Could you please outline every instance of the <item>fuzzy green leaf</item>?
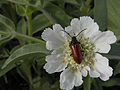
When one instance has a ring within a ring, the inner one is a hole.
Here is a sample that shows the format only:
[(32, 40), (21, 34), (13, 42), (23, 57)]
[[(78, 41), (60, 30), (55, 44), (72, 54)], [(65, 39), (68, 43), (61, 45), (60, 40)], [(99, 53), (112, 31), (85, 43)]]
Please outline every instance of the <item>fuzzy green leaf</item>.
[(44, 15), (48, 18), (51, 23), (53, 24), (57, 23), (63, 25), (61, 26), (65, 26), (69, 25), (70, 19), (70, 18), (62, 9), (55, 5), (51, 3), (46, 3), (44, 6), (42, 11)]
[[(115, 34), (120, 41), (120, 0), (106, 0), (107, 2), (107, 10), (108, 14), (107, 12), (108, 19), (107, 24), (108, 22), (107, 28), (108, 26), (108, 29), (113, 31), (114, 33), (115, 31)], [(102, 12), (101, 16), (103, 14)]]
[(106, 57), (112, 60), (120, 60), (120, 44), (113, 44), (112, 46), (111, 44), (111, 49), (109, 53), (104, 55), (106, 56)]
[(24, 57), (24, 59), (28, 57), (29, 56), (30, 56), (34, 57), (40, 55), (41, 53), (45, 54), (49, 54), (49, 52), (46, 48), (44, 44), (38, 43), (34, 44), (29, 44), (22, 47), (13, 52), (10, 56), (5, 62), (2, 68), (3, 69), (8, 66), (9, 66), (9, 64), (18, 62), (19, 61), (23, 59)]
[(44, 14), (39, 14), (41, 15), (37, 15), (32, 21), (32, 32), (33, 34), (41, 30), (42, 30), (47, 27), (51, 25), (51, 23), (48, 19)]
[(26, 15), (26, 11), (24, 6), (20, 5), (17, 4), (16, 6), (16, 10), (18, 14), (18, 15), (23, 16), (24, 16)]
[(113, 78), (105, 82), (102, 82), (102, 86), (108, 87), (113, 86), (120, 86), (120, 78)]
[(96, 22), (97, 22), (100, 27), (100, 31), (101, 29), (102, 31), (106, 29), (107, 27), (107, 11), (106, 0), (94, 0), (94, 5), (95, 3), (94, 10), (94, 18)]
[(17, 66), (17, 70), (21, 77), (25, 80), (26, 80), (31, 86), (33, 82), (32, 79), (31, 70), (32, 62), (33, 60), (29, 58), (27, 60), (23, 60), (25, 61), (18, 67)]
[(114, 75), (116, 75), (120, 73), (120, 61), (116, 66), (114, 70)]
[(1, 45), (6, 42), (14, 38), (14, 35), (12, 34), (10, 34), (4, 37), (0, 37), (0, 45)]
[(18, 22), (17, 27), (17, 32), (21, 33), (22, 34), (26, 34), (27, 30), (27, 26), (26, 22), (24, 18), (23, 18)]
[(6, 25), (4, 26), (8, 28), (8, 29), (13, 31), (14, 29), (15, 31), (15, 26), (13, 22), (11, 20), (4, 16), (0, 14), (0, 23), (3, 23), (1, 24)]
[(92, 85), (93, 83), (93, 86), (91, 90), (103, 90), (103, 88), (100, 80), (98, 79), (94, 79)]

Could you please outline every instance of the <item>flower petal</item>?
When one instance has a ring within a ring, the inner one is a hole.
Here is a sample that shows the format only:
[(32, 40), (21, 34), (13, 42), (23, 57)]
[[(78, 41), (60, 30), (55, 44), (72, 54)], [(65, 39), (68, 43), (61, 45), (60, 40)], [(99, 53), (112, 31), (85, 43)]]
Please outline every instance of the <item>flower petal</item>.
[[(74, 36), (74, 31), (73, 31), (71, 26), (67, 26), (67, 27), (65, 27), (65, 30), (67, 33), (64, 34), (66, 35), (67, 39), (70, 40), (72, 36), (73, 37)], [(67, 33), (69, 33), (70, 34), (70, 36)], [(71, 36), (71, 37), (70, 36)]]
[(82, 76), (81, 72), (77, 71), (75, 74), (75, 86), (79, 86), (83, 83)]
[(44, 69), (49, 73), (51, 74), (51, 73), (63, 71), (67, 66), (67, 63), (63, 63), (63, 56), (58, 54), (59, 55), (48, 55), (46, 58), (47, 63), (44, 65)]
[(50, 54), (59, 54), (63, 53), (64, 48), (60, 48), (62, 49), (52, 50), (54, 51)]
[[(98, 76), (103, 80), (105, 81), (109, 79), (110, 76), (112, 76), (113, 71), (112, 73), (113, 69), (108, 65), (108, 61), (110, 61), (105, 57), (101, 56), (103, 55), (97, 54), (96, 53), (95, 58), (94, 62), (95, 60), (94, 64), (93, 69), (92, 68), (90, 73), (93, 73), (97, 75), (90, 74), (91, 76), (98, 77)], [(100, 77), (99, 75), (100, 73)], [(98, 75), (98, 73), (99, 73), (99, 74)]]
[[(103, 74), (101, 74), (100, 79), (102, 79), (104, 81), (108, 80), (109, 78), (107, 75)], [(110, 75), (108, 76), (112, 76), (113, 69), (110, 67), (108, 67), (108, 72), (106, 72)]]
[(64, 43), (62, 42), (49, 41), (46, 42), (46, 47), (48, 50), (59, 49), (64, 47)]
[(56, 24), (54, 25), (53, 26), (53, 30), (56, 31), (60, 31), (64, 30), (60, 24)]
[(68, 68), (66, 69), (61, 73), (60, 78), (60, 88), (62, 89), (69, 90), (73, 88), (74, 86), (78, 86), (82, 84), (83, 83), (81, 74), (78, 70), (78, 72), (73, 72), (72, 73), (71, 68)]
[(88, 38), (92, 37), (95, 33), (96, 35), (96, 33), (99, 29), (99, 25), (98, 27), (97, 22), (96, 24), (92, 18), (87, 16), (82, 16), (84, 17), (80, 17), (80, 22), (81, 30), (87, 29), (84, 31), (84, 34), (87, 39)]
[(85, 67), (81, 70), (82, 76), (86, 77), (88, 73), (87, 72), (91, 69), (87, 66)]
[(90, 77), (100, 77), (100, 75), (96, 70), (92, 69), (91, 69), (89, 73)]
[[(57, 28), (57, 26), (56, 25), (54, 25), (54, 29), (57, 29), (56, 31), (55, 30), (53, 30), (51, 28), (48, 28), (46, 30), (44, 30), (44, 32), (42, 33), (41, 37), (42, 37), (42, 39), (44, 39), (45, 41), (64, 42), (64, 37), (62, 35), (63, 32), (61, 32), (60, 30), (58, 30), (58, 28), (61, 29), (60, 27)], [(56, 27), (56, 28), (55, 28)]]
[(70, 68), (65, 69), (61, 74), (60, 77), (60, 88), (63, 89), (69, 90), (73, 88), (74, 86), (74, 82), (75, 78), (73, 73), (71, 72)]
[(116, 38), (113, 32), (111, 31), (107, 31), (103, 32), (100, 34), (95, 37), (97, 37), (94, 41), (94, 42), (99, 43), (104, 43), (111, 44), (116, 42)]
[(71, 27), (75, 37), (76, 36), (78, 35), (80, 31), (82, 31), (80, 23), (80, 20), (77, 18), (75, 18), (71, 20)]
[(104, 32), (100, 32), (99, 34), (95, 34), (97, 35), (91, 40), (94, 42), (95, 46), (96, 47), (95, 52), (106, 53), (108, 53), (110, 50), (111, 49), (110, 44), (114, 43), (116, 40), (116, 38), (113, 32), (111, 31), (108, 31)]
[(95, 47), (96, 47), (94, 51), (97, 52), (104, 53), (108, 53), (110, 51), (111, 47), (109, 44), (102, 42), (104, 43), (95, 43)]

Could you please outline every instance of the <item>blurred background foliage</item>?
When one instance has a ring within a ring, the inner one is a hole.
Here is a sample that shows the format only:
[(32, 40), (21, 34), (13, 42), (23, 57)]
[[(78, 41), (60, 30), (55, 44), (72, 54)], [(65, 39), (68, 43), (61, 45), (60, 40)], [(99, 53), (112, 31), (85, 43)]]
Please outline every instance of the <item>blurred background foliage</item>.
[[(99, 24), (100, 28), (101, 31), (110, 30), (114, 32), (117, 37), (118, 41), (114, 44), (112, 46), (111, 51), (107, 54), (102, 54), (105, 56), (110, 59), (110, 65), (114, 69), (114, 73), (110, 80), (105, 82), (101, 81), (99, 78), (95, 79), (92, 79), (91, 84), (91, 90), (120, 90), (119, 85), (120, 87), (120, 0), (0, 0), (0, 90), (60, 90), (59, 85), (59, 77), (60, 73), (50, 74), (49, 74), (43, 69), (43, 65), (46, 63), (45, 60), (45, 56), (51, 53), (45, 47), (45, 43), (41, 38), (41, 34), (45, 28), (50, 27), (54, 24), (56, 23), (60, 24), (64, 27), (65, 27), (70, 24), (70, 20), (75, 17), (78, 18), (81, 16), (90, 16)], [(81, 90), (83, 89), (83, 85), (79, 87), (76, 87), (72, 90)]]

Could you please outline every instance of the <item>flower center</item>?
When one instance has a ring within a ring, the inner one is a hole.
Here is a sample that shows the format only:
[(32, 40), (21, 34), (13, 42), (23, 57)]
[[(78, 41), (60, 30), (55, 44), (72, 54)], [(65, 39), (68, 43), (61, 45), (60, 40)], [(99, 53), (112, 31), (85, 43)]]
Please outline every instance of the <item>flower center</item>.
[(79, 35), (77, 38), (77, 39), (80, 43), (80, 47), (83, 52), (82, 53), (82, 62), (80, 64), (76, 63), (72, 56), (71, 57), (72, 51), (70, 47), (70, 42), (72, 42), (67, 40), (65, 44), (64, 45), (64, 52), (63, 50), (64, 58), (64, 62), (68, 63), (69, 66), (73, 67), (73, 71), (77, 71), (75, 70), (78, 69), (76, 70), (81, 69), (85, 67), (85, 66), (89, 66), (91, 69), (94, 64), (93, 58), (95, 55), (94, 49), (95, 47), (93, 43), (88, 39), (90, 38), (86, 38), (82, 35)]

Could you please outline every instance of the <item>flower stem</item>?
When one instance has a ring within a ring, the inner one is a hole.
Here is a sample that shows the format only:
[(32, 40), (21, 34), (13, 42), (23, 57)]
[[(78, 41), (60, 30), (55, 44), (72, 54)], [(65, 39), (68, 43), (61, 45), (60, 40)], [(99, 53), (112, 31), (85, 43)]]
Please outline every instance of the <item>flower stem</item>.
[(8, 35), (6, 32), (0, 31), (0, 34), (3, 35)]
[(91, 77), (90, 79), (89, 74), (84, 80), (84, 90), (90, 90), (91, 86)]
[(32, 36), (32, 28), (31, 19), (31, 15), (27, 15), (27, 19), (28, 27), (28, 35), (31, 36)]
[(26, 35), (18, 33), (15, 33), (16, 37), (19, 37), (23, 39), (23, 38), (28, 40), (40, 43), (45, 44), (45, 42), (39, 39)]

